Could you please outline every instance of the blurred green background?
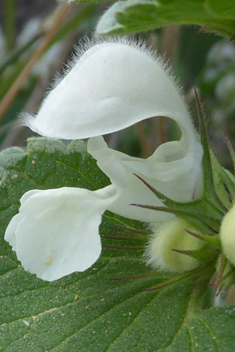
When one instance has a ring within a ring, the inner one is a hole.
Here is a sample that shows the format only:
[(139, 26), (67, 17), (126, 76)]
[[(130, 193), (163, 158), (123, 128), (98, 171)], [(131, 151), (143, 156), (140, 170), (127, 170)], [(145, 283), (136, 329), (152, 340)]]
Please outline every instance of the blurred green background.
[[(107, 2), (71, 4), (59, 3), (54, 0), (0, 0), (0, 148), (3, 149), (13, 145), (25, 146), (26, 140), (32, 133), (28, 128), (20, 126), (20, 115), (23, 110), (32, 114), (36, 113), (56, 74), (61, 74), (65, 62), (72, 55), (74, 46), (92, 36), (98, 19), (111, 4)], [(235, 86), (235, 46), (234, 42), (215, 35), (201, 32), (197, 26), (171, 26), (153, 31), (136, 34), (131, 38), (143, 39), (168, 61), (184, 90), (189, 107), (196, 125), (197, 120), (193, 87), (196, 86), (200, 94), (206, 115), (211, 143), (216, 154), (224, 166), (232, 167), (224, 137), (224, 130), (232, 142), (235, 142), (235, 102), (234, 98)], [(170, 139), (177, 139), (180, 135), (176, 125), (164, 118), (156, 119), (152, 118), (128, 129), (106, 137), (111, 147), (122, 150), (132, 155), (146, 157), (152, 153), (158, 145)]]

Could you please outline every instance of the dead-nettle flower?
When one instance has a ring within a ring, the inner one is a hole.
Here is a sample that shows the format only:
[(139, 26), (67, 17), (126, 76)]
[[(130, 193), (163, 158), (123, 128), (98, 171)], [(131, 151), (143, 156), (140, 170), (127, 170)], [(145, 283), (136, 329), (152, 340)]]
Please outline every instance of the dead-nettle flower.
[[(12, 246), (25, 269), (43, 279), (50, 281), (58, 279), (73, 272), (86, 270), (99, 258), (101, 251), (101, 243), (99, 229), (103, 213), (107, 209), (125, 217), (146, 222), (164, 222), (175, 217), (174, 215), (133, 206), (129, 204), (146, 204), (157, 206), (164, 205), (134, 174), (139, 176), (162, 193), (176, 201), (189, 201), (202, 195), (203, 181), (202, 162), (203, 150), (183, 99), (171, 75), (160, 59), (143, 46), (124, 41), (116, 42), (112, 41), (95, 44), (74, 61), (65, 76), (49, 94), (44, 101), (36, 117), (26, 116), (25, 124), (42, 136), (66, 139), (77, 139), (90, 138), (88, 142), (88, 151), (97, 161), (98, 167), (111, 179), (111, 185), (94, 192), (78, 188), (65, 188), (46, 190), (33, 190), (25, 193), (21, 199), (21, 206), (17, 215), (13, 217), (5, 233), (5, 238)], [(146, 160), (132, 157), (107, 147), (102, 135), (120, 130), (153, 116), (166, 116), (176, 121), (181, 131), (182, 135), (179, 141), (172, 141), (162, 145)]]

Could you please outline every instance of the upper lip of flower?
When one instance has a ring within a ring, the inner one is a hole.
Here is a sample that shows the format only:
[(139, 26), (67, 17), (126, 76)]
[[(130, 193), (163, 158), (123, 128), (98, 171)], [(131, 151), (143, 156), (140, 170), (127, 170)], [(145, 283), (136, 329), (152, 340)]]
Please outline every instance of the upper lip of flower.
[(73, 67), (51, 92), (47, 96), (35, 118), (27, 115), (24, 123), (43, 136), (65, 139), (80, 139), (98, 136), (120, 130), (152, 116), (166, 116), (176, 120), (182, 130), (182, 140), (190, 147), (195, 143), (196, 135), (188, 111), (178, 88), (168, 70), (164, 70), (164, 65), (160, 59), (154, 59), (147, 50), (125, 43), (119, 42), (115, 43), (96, 44), (82, 56), (74, 61)]
[[(159, 59), (154, 60), (153, 55), (141, 48), (125, 42), (97, 44), (76, 62), (71, 70), (67, 75), (47, 97), (35, 118), (27, 115), (24, 123), (43, 136), (67, 139), (77, 139), (98, 136), (119, 130), (151, 116), (167, 116), (173, 119), (179, 124), (182, 134), (181, 140), (167, 143), (158, 148), (152, 156), (146, 160), (130, 157), (122, 153), (111, 150), (106, 146), (101, 137), (91, 138), (88, 144), (88, 151), (97, 161), (98, 166), (110, 177), (112, 185), (96, 192), (92, 192), (77, 188), (75, 192), (78, 201), (84, 197), (84, 191), (90, 200), (94, 200), (95, 211), (91, 214), (90, 207), (83, 206), (88, 215), (83, 217), (84, 239), (90, 229), (90, 224), (96, 219), (93, 231), (97, 238), (99, 225), (103, 212), (107, 209), (127, 217), (150, 222), (166, 219), (169, 214), (159, 213), (157, 219), (155, 211), (133, 207), (128, 204), (146, 202), (159, 205), (161, 201), (148, 190), (132, 173), (137, 173), (154, 187), (171, 194), (175, 200), (191, 200), (196, 187), (197, 196), (200, 196), (202, 189), (202, 168), (201, 163), (203, 151), (182, 98), (169, 73), (165, 73), (163, 65)], [(45, 208), (48, 192), (51, 191), (52, 200), (64, 195), (65, 210), (71, 196), (70, 191), (63, 189), (40, 191), (40, 195), (27, 192), (21, 200), (20, 214), (13, 218), (7, 229), (5, 237), (13, 246), (25, 268), (46, 280), (54, 280), (74, 271), (81, 271), (81, 264), (79, 260), (67, 270), (63, 270), (62, 259), (57, 258), (53, 265), (59, 268), (51, 275), (50, 267), (51, 259), (55, 257), (54, 252), (42, 268), (41, 260), (30, 257), (26, 245), (22, 251), (22, 237), (27, 243), (27, 238), (38, 235), (38, 229), (28, 231), (26, 221), (30, 208), (27, 204), (38, 206), (39, 214), (43, 218), (42, 208)], [(89, 243), (89, 260), (83, 268), (88, 268), (98, 259), (101, 247), (97, 246), (92, 258), (92, 243)], [(51, 246), (50, 239), (51, 223), (48, 222), (48, 236), (44, 238), (44, 247)], [(37, 221), (32, 226), (40, 226)], [(74, 210), (81, 211), (78, 205)], [(56, 210), (56, 201), (52, 201)], [(103, 100), (103, 96), (109, 97)], [(67, 241), (67, 233), (64, 240)], [(60, 245), (63, 247), (63, 240)]]

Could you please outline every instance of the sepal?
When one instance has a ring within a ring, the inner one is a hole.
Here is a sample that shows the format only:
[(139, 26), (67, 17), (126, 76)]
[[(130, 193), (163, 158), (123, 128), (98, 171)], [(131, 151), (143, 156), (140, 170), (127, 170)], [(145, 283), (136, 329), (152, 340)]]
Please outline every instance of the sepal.
[(218, 250), (217, 250), (210, 245), (208, 244), (198, 249), (193, 250), (189, 250), (171, 249), (174, 251), (183, 255), (186, 255), (199, 261), (202, 263), (207, 264), (208, 262), (212, 262), (218, 255)]
[(167, 197), (157, 190), (150, 185), (144, 180), (137, 175), (136, 175), (164, 204), (166, 206), (153, 206), (137, 204), (133, 204), (133, 205), (144, 208), (173, 214), (181, 218), (185, 219), (191, 223), (201, 231), (207, 233), (211, 235), (215, 235), (219, 230), (221, 221), (224, 215), (220, 209), (218, 209), (213, 205), (203, 198), (199, 200), (187, 202), (177, 202)]

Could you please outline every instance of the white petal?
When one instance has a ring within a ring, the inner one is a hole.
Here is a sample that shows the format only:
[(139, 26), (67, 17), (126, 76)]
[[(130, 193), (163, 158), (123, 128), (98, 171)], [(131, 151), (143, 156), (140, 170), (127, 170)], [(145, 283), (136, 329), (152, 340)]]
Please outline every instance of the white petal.
[[(4, 238), (12, 246), (13, 250), (16, 250), (16, 240), (15, 233), (16, 235), (16, 230), (20, 222), (23, 218), (23, 214), (19, 213), (12, 218), (6, 230)], [(27, 192), (22, 196), (20, 200), (21, 204), (23, 204), (27, 199), (33, 195), (38, 193), (42, 191), (41, 190), (35, 189)]]
[(20, 222), (23, 218), (23, 215), (19, 213), (20, 214), (16, 214), (11, 220), (7, 227), (4, 237), (5, 240), (12, 246), (13, 250), (16, 250), (16, 231), (18, 226)]
[(98, 231), (102, 214), (115, 199), (115, 189), (112, 185), (105, 188), (94, 192), (85, 189), (73, 188), (65, 188), (37, 191), (29, 191), (23, 196), (19, 214), (14, 217), (10, 223), (6, 231), (5, 239), (13, 244), (18, 258), (26, 270), (37, 275), (38, 277), (48, 281), (53, 281), (76, 271), (83, 271), (87, 269), (99, 258), (101, 251), (101, 243)]
[(166, 116), (174, 119), (179, 125), (183, 134), (183, 138), (190, 140), (195, 138), (194, 130), (184, 103), (169, 74), (165, 72), (162, 64), (159, 59), (155, 59), (151, 53), (138, 47), (136, 44), (124, 42), (106, 42), (108, 43), (97, 44), (90, 49), (79, 59), (71, 70), (59, 84), (49, 93), (36, 117), (26, 116), (25, 123), (34, 131), (44, 136), (66, 139), (79, 139), (102, 135), (122, 129), (144, 119), (154, 116)]
[(158, 148), (151, 157), (147, 159), (135, 158), (114, 150), (108, 148), (102, 137), (96, 137), (90, 139), (88, 143), (88, 152), (95, 158), (100, 169), (109, 177), (111, 181), (118, 189), (118, 197), (115, 202), (110, 205), (109, 210), (129, 218), (151, 222), (164, 221), (170, 217), (169, 214), (152, 210), (129, 206), (132, 204), (151, 205), (156, 206), (163, 205), (160, 200), (133, 174), (136, 174), (141, 177), (152, 186), (165, 195), (177, 201), (189, 201), (201, 196), (203, 187), (202, 178), (202, 169), (201, 162), (203, 153), (202, 148), (199, 142), (195, 142), (193, 152), (189, 152), (181, 141), (177, 141), (166, 143)]
[(28, 199), (29, 198), (36, 194), (40, 193), (43, 191), (38, 189), (34, 189), (29, 191), (28, 191), (25, 193), (23, 195), (20, 200), (21, 205), (23, 205)]

